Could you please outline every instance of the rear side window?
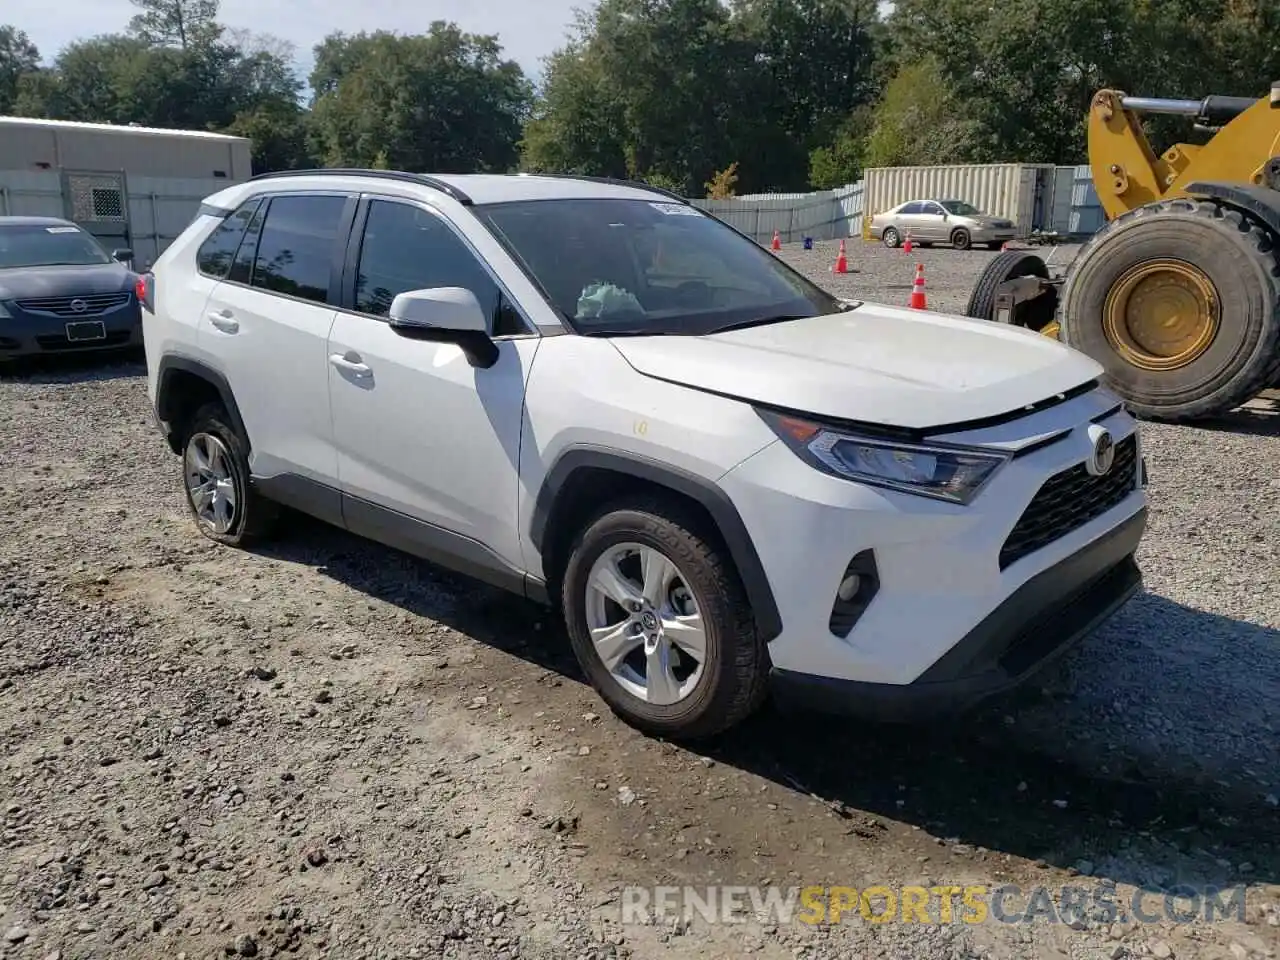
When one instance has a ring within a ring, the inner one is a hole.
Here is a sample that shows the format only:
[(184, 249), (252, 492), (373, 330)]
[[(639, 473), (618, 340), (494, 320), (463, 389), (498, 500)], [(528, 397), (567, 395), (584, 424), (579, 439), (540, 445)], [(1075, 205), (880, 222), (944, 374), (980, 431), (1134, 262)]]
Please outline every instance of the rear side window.
[(331, 272), (346, 199), (340, 196), (279, 196), (270, 200), (258, 240), (251, 281), (253, 286), (276, 293), (322, 303), (328, 299)]
[(901, 214), (918, 214), (923, 212), (922, 210), (923, 204), (919, 202), (912, 202), (901, 208), (899, 212)]
[(220, 224), (197, 250), (197, 267), (200, 273), (219, 280), (226, 278), (247, 226), (261, 202), (258, 197), (243, 204)]

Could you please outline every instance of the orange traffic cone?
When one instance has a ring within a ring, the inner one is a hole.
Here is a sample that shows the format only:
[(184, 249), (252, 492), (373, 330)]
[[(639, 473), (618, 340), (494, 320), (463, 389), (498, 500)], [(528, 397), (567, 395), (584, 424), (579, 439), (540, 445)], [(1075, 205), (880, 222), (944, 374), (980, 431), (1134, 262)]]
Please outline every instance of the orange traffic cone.
[(845, 241), (841, 239), (837, 258), (833, 267), (833, 272), (839, 274), (844, 274), (848, 272), (846, 253)]
[(924, 310), (928, 309), (925, 291), (924, 264), (917, 264), (916, 272), (909, 301), (909, 308), (914, 309)]
[(772, 237), (771, 249), (775, 251), (781, 250), (781, 244), (779, 231), (775, 230)]
[(912, 252), (914, 248), (909, 231), (905, 235), (905, 241), (902, 248), (904, 253), (908, 254)]

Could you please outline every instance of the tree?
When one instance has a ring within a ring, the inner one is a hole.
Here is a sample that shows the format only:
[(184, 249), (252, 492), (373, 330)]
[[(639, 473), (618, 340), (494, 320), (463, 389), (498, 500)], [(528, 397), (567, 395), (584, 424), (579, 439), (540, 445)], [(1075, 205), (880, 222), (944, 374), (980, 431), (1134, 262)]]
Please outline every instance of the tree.
[(732, 199), (735, 195), (735, 187), (738, 180), (738, 162), (736, 160), (723, 170), (716, 172), (711, 179), (704, 185), (707, 192), (706, 195), (708, 199)]
[(504, 172), (514, 169), (518, 160), (517, 146), (532, 97), (532, 87), (517, 63), (503, 59), (496, 37), (463, 33), (456, 25), (438, 21), (422, 36), (400, 36), (385, 32), (332, 35), (316, 48), (316, 65), (312, 75), (314, 148), (329, 165), (369, 166), (381, 155), (390, 166), (407, 170), (449, 172)]
[(582, 16), (568, 44), (548, 59), (545, 85), (524, 138), (523, 159), (527, 168), (606, 175), (659, 176), (690, 195), (736, 158), (752, 158), (739, 186), (748, 191), (803, 188), (807, 181), (810, 150), (826, 144), (852, 110), (874, 97), (874, 54), (879, 16), (872, 0), (685, 0), (603, 0), (593, 11)]
[(935, 164), (941, 162), (964, 162), (981, 155), (982, 149), (977, 123), (969, 117), (969, 109), (949, 91), (941, 67), (933, 58), (927, 58), (902, 67), (890, 82), (874, 112), (862, 152), (862, 160), (868, 167)]
[(219, 0), (130, 0), (141, 11), (130, 20), (128, 27), (130, 33), (152, 45), (176, 46), (184, 49), (216, 38), (221, 30), (217, 23)]
[(19, 89), (23, 78), (38, 71), (40, 60), (39, 52), (26, 33), (10, 25), (0, 25), (0, 114), (12, 112), (19, 95)]

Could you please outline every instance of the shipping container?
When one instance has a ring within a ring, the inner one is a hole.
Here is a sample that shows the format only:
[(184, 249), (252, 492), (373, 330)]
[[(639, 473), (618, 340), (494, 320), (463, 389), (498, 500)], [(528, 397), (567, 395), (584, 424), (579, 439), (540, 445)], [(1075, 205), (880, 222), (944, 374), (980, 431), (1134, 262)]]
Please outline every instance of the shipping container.
[(1027, 237), (1035, 230), (1048, 229), (1052, 221), (1055, 180), (1055, 165), (1010, 163), (979, 165), (951, 165), (871, 168), (865, 171), (863, 235), (868, 237), (871, 217), (905, 202), (922, 199), (954, 199), (966, 201), (989, 215), (1005, 218), (1015, 223), (1018, 237)]
[(185, 131), (0, 116), (0, 215), (36, 215), (62, 217), (76, 222), (99, 239), (108, 249), (133, 249), (135, 269), (146, 268), (193, 219), (204, 197), (252, 176), (250, 139), (202, 131)]

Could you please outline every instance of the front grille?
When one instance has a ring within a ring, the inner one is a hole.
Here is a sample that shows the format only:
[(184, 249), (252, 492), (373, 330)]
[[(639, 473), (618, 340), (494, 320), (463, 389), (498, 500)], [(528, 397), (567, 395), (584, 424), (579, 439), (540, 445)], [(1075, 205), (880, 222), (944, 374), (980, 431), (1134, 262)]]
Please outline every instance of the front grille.
[[(16, 301), (17, 306), (25, 312), (38, 313), (68, 319), (97, 316), (128, 304), (132, 295), (128, 292), (26, 299)], [(83, 308), (78, 310), (73, 305), (83, 304)]]
[(1116, 454), (1112, 469), (1104, 476), (1096, 477), (1089, 474), (1084, 464), (1078, 464), (1050, 478), (1039, 490), (1020, 518), (1001, 549), (999, 560), (1001, 570), (1079, 528), (1118, 504), (1137, 487), (1137, 443), (1135, 434), (1116, 444)]
[(36, 341), (42, 350), (51, 351), (98, 349), (118, 347), (127, 344), (130, 338), (130, 331), (124, 331), (108, 332), (105, 338), (93, 340), (71, 340), (62, 335), (44, 335), (36, 337)]

